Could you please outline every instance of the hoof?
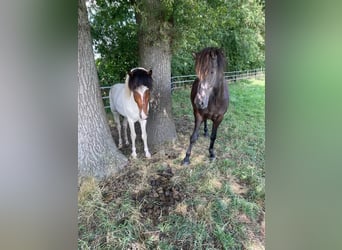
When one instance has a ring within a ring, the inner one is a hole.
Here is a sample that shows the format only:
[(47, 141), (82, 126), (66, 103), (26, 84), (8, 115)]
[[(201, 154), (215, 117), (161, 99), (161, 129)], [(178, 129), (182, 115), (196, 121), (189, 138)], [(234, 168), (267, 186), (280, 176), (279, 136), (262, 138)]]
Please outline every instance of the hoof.
[(133, 159), (137, 159), (137, 154), (136, 153), (132, 153), (131, 155)]
[(189, 162), (191, 161), (187, 160), (184, 159), (181, 163), (181, 165), (187, 166), (191, 163)]
[(151, 158), (151, 154), (148, 152), (146, 153), (145, 154), (146, 158), (150, 159)]
[(214, 156), (210, 156), (209, 159), (211, 162), (215, 160), (216, 158), (215, 154)]
[(204, 137), (209, 137), (209, 133), (208, 132), (204, 132), (206, 133), (203, 133)]

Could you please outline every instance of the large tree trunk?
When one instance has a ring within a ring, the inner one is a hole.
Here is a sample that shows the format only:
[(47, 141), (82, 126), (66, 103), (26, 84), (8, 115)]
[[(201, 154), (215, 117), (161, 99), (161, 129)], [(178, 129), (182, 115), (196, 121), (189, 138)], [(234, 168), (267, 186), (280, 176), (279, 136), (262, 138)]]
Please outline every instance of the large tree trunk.
[[(170, 48), (171, 40), (165, 27), (169, 27), (171, 24), (161, 19), (162, 17), (162, 8), (160, 4), (160, 0), (148, 0), (143, 2), (141, 12), (136, 15), (139, 26), (139, 52), (140, 66), (153, 70), (152, 76), (154, 80), (153, 85), (152, 100), (150, 107), (149, 116), (147, 126), (148, 141), (151, 151), (156, 152), (167, 142), (173, 142), (176, 140), (177, 136), (172, 114), (171, 85), (171, 50)], [(145, 19), (145, 23), (141, 21)]]
[(108, 123), (105, 114), (104, 107), (100, 93), (99, 84), (93, 52), (89, 25), (88, 20), (85, 0), (79, 0), (78, 15), (78, 79), (79, 83), (78, 102), (78, 164), (79, 176), (93, 176), (97, 178), (102, 178), (116, 172), (127, 164), (127, 158), (118, 151), (111, 135)]

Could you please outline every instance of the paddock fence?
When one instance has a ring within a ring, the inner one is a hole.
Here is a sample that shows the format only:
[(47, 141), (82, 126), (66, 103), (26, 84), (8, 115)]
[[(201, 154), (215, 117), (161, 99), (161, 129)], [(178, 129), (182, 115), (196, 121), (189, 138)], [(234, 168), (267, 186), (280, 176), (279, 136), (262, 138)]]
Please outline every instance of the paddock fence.
[[(265, 68), (258, 68), (256, 69), (246, 70), (240, 71), (236, 71), (226, 72), (224, 73), (226, 81), (229, 83), (233, 83), (239, 80), (247, 79), (256, 78), (263, 76), (265, 73)], [(175, 90), (177, 89), (191, 86), (196, 77), (196, 75), (184, 75), (180, 76), (175, 76), (171, 77), (171, 82), (170, 80), (171, 88), (171, 93)], [(112, 86), (102, 86), (101, 88), (100, 86), (103, 102), (104, 100), (104, 106), (105, 110), (110, 108), (109, 103), (109, 91), (111, 87)]]

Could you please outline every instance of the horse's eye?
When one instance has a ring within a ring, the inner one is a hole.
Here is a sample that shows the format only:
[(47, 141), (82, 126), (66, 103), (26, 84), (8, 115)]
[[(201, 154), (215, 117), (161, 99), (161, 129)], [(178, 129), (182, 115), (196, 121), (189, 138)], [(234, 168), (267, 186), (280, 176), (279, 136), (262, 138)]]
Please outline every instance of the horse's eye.
[(212, 74), (215, 72), (211, 71), (211, 75)]

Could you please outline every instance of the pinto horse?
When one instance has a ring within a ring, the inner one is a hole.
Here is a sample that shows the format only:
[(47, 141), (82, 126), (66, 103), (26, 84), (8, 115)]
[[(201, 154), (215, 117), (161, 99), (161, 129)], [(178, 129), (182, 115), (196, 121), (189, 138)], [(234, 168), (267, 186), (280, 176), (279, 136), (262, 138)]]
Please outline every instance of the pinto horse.
[(152, 70), (147, 70), (143, 68), (134, 68), (127, 73), (125, 84), (116, 84), (112, 86), (109, 93), (110, 99), (110, 107), (118, 130), (119, 138), (119, 143), (118, 148), (122, 147), (121, 129), (119, 113), (124, 117), (123, 123), (125, 140), (126, 145), (129, 144), (127, 136), (127, 121), (129, 125), (132, 145), (132, 158), (137, 158), (135, 143), (136, 135), (134, 124), (139, 121), (142, 133), (142, 138), (144, 145), (145, 157), (152, 158), (148, 148), (147, 141), (146, 125), (148, 116), (149, 106), (150, 92), (152, 89)]
[(201, 51), (194, 54), (195, 62), (195, 69), (197, 77), (193, 83), (190, 97), (193, 108), (193, 112), (195, 120), (195, 124), (193, 132), (190, 138), (190, 144), (187, 150), (186, 155), (181, 164), (187, 165), (190, 164), (190, 156), (193, 145), (198, 138), (200, 125), (204, 122), (204, 135), (208, 137), (207, 118), (213, 121), (210, 139), (209, 154), (210, 160), (215, 159), (214, 149), (214, 145), (216, 138), (218, 128), (228, 108), (229, 102), (229, 90), (226, 81), (224, 77), (224, 73), (226, 62), (223, 52), (217, 48), (206, 48)]

